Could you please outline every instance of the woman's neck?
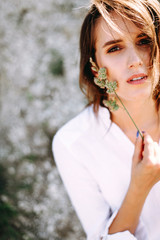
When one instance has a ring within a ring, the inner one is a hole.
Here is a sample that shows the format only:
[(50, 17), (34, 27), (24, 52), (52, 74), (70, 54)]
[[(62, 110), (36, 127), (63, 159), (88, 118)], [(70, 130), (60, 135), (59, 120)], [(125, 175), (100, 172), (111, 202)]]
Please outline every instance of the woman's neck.
[[(155, 104), (156, 103), (152, 100), (145, 101), (147, 100), (143, 101), (134, 102), (125, 102), (124, 104), (127, 109), (135, 122), (140, 131), (145, 131), (149, 134), (150, 134), (153, 139), (153, 140), (158, 142), (160, 137), (159, 125), (160, 123), (159, 118), (159, 114), (156, 109)], [(130, 118), (122, 106), (121, 108), (120, 106), (119, 110), (112, 113), (111, 116), (112, 121), (117, 124), (132, 142), (135, 143), (136, 136), (137, 130)]]

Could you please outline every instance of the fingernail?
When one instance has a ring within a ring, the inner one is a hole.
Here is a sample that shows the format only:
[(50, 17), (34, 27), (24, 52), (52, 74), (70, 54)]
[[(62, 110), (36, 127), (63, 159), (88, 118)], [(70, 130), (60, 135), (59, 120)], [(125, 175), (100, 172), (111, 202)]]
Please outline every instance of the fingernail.
[(136, 136), (137, 139), (139, 135), (139, 131), (137, 131)]

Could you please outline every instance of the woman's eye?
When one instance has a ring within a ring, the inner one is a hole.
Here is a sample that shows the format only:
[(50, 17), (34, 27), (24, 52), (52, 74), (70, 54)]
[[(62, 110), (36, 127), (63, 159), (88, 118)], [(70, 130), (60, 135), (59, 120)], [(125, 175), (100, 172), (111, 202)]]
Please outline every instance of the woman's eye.
[(110, 53), (118, 51), (121, 49), (119, 46), (115, 46), (113, 47), (112, 47), (106, 52)]
[(138, 43), (138, 45), (142, 46), (140, 45), (144, 46), (143, 45), (145, 46), (146, 45), (151, 45), (152, 44), (152, 40), (149, 38), (145, 38), (141, 39)]

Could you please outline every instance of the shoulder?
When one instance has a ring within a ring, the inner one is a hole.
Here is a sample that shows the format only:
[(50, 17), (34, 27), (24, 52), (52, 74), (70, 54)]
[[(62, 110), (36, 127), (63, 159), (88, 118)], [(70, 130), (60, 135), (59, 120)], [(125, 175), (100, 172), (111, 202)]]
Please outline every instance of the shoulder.
[(80, 113), (75, 117), (68, 122), (58, 130), (58, 131), (54, 137), (53, 142), (57, 141), (59, 139), (63, 143), (66, 145), (70, 145), (74, 142), (81, 136), (85, 134), (87, 130), (95, 125), (96, 119), (96, 117), (93, 111), (92, 107), (87, 107)]
[(59, 129), (53, 139), (53, 148), (55, 144), (56, 145), (57, 142), (61, 142), (65, 147), (69, 148), (69, 147), (80, 139), (89, 139), (92, 135), (96, 136), (96, 134), (102, 126), (103, 124), (103, 119), (106, 123), (110, 124), (110, 118), (108, 110), (106, 108), (100, 107), (97, 117), (95, 114), (92, 106), (88, 106), (90, 107), (85, 108), (82, 112), (72, 119)]

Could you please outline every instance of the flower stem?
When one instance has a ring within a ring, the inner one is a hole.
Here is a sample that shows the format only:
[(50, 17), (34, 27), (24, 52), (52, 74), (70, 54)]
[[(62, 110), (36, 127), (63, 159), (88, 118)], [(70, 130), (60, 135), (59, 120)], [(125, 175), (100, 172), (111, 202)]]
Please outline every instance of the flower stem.
[(131, 120), (135, 126), (139, 133), (142, 139), (143, 141), (144, 139), (144, 138), (141, 132), (134, 121), (127, 109), (120, 98), (117, 94), (115, 90), (114, 91), (114, 92), (116, 96), (124, 108)]

